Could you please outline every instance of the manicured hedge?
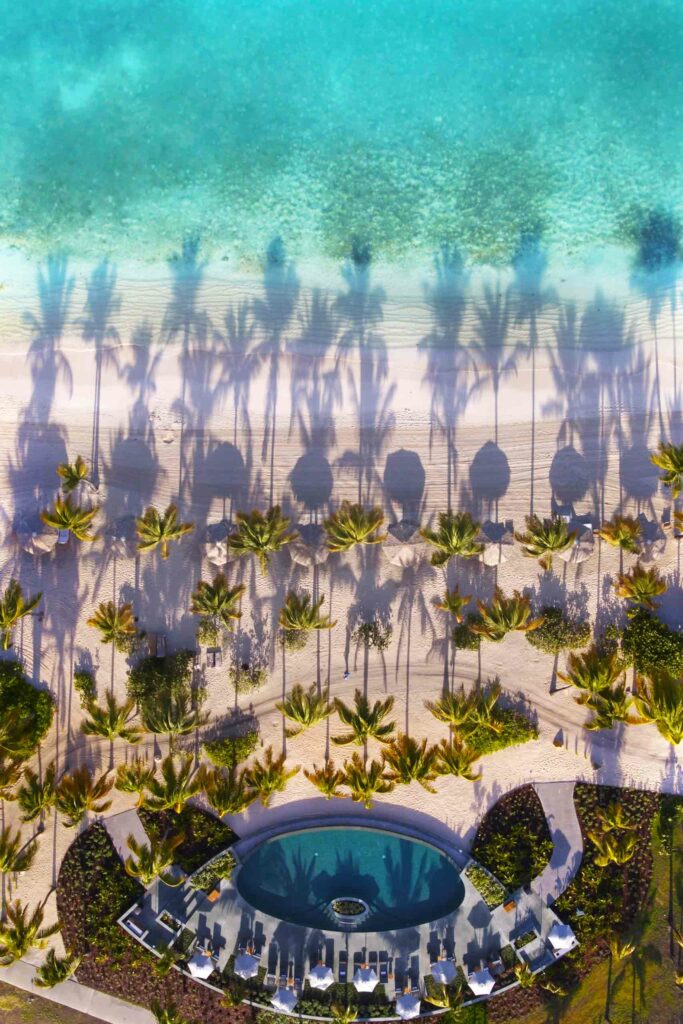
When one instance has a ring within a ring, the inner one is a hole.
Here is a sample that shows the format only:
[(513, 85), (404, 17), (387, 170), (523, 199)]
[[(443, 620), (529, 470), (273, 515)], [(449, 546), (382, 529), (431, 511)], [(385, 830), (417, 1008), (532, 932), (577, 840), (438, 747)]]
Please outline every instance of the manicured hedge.
[(18, 723), (22, 729), (26, 727), (25, 748), (21, 753), (23, 758), (29, 758), (48, 731), (52, 723), (54, 712), (54, 703), (50, 693), (36, 688), (26, 677), (19, 661), (0, 661), (0, 719), (17, 716)]

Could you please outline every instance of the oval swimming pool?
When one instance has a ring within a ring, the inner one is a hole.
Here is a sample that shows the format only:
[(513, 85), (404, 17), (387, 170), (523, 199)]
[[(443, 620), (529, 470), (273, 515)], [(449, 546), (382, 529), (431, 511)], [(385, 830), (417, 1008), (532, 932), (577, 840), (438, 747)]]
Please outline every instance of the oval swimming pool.
[[(304, 927), (343, 931), (361, 928), (365, 931), (395, 930), (436, 920), (453, 912), (462, 902), (464, 890), (458, 867), (444, 852), (421, 840), (370, 827), (328, 826), (285, 833), (264, 841), (246, 856), (235, 876), (236, 887), (244, 900), (263, 913)], [(342, 921), (334, 911), (336, 905), (351, 911), (350, 900), (367, 905), (356, 925), (347, 914)]]

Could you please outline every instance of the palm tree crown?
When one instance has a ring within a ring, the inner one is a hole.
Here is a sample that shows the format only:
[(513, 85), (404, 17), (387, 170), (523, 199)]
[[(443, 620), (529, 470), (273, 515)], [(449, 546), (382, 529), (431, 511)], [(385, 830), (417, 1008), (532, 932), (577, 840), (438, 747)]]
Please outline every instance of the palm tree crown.
[(344, 784), (345, 776), (343, 771), (336, 768), (333, 760), (326, 760), (325, 765), (319, 769), (314, 763), (312, 770), (304, 769), (304, 775), (320, 792), (327, 800), (334, 798), (340, 798), (346, 795), (339, 791), (341, 786)]
[(426, 738), (419, 742), (407, 735), (401, 733), (384, 751), (385, 766), (389, 769), (386, 773), (386, 778), (393, 783), (407, 785), (414, 781), (418, 782), (421, 786), (429, 792), (437, 792), (431, 784), (437, 777), (437, 770), (438, 748), (434, 746), (428, 746)]
[(237, 606), (246, 588), (243, 584), (229, 587), (226, 577), (223, 573), (218, 573), (212, 583), (200, 581), (193, 592), (191, 600), (191, 612), (200, 617), (200, 639), (209, 642), (216, 642), (222, 630), (232, 631), (233, 623), (242, 618)]
[(229, 547), (232, 552), (241, 557), (252, 553), (258, 560), (263, 574), (267, 574), (271, 554), (279, 551), (297, 537), (296, 532), (287, 532), (291, 520), (282, 515), (280, 506), (273, 506), (264, 514), (257, 510), (248, 513), (238, 512), (236, 516), (237, 527), (235, 532), (229, 536)]
[(463, 613), (463, 609), (470, 603), (472, 595), (462, 595), (458, 585), (451, 590), (447, 590), (441, 599), (436, 602), (436, 608), (452, 615), (457, 623), (461, 623), (464, 617)]
[(53, 948), (47, 952), (44, 962), (36, 970), (36, 975), (33, 979), (33, 983), (39, 988), (48, 989), (67, 981), (76, 971), (82, 960), (82, 956), (67, 952), (64, 958), (58, 958)]
[(343, 745), (351, 743), (363, 744), (370, 738), (376, 739), (383, 743), (388, 743), (395, 728), (395, 722), (384, 723), (384, 720), (393, 708), (394, 702), (393, 696), (388, 697), (385, 701), (378, 700), (371, 706), (368, 699), (360, 690), (356, 690), (354, 697), (354, 708), (347, 707), (339, 698), (335, 698), (334, 705), (342, 723), (349, 728), (350, 732), (332, 738), (332, 742), (338, 745)]
[(306, 593), (300, 595), (292, 590), (288, 595), (279, 615), (279, 625), (286, 631), (296, 631), (307, 632), (313, 630), (331, 629), (337, 623), (328, 617), (320, 615), (320, 609), (324, 601), (324, 596), (313, 602), (310, 595)]
[(151, 810), (172, 810), (179, 814), (187, 802), (202, 789), (203, 772), (193, 770), (193, 755), (187, 754), (177, 764), (172, 755), (166, 756), (161, 765), (161, 778), (150, 779), (148, 783), (148, 794), (143, 804)]
[(143, 805), (146, 791), (149, 787), (151, 782), (156, 776), (155, 767), (144, 758), (137, 757), (126, 763), (121, 763), (117, 766), (114, 786), (119, 791), (138, 795), (137, 807)]
[(29, 869), (37, 851), (37, 844), (33, 840), (23, 845), (21, 835), (18, 831), (13, 834), (10, 826), (4, 826), (0, 832), (0, 873), (5, 874), (25, 871)]
[(0, 600), (0, 642), (3, 650), (8, 650), (12, 644), (12, 632), (14, 627), (19, 620), (33, 611), (41, 600), (42, 592), (25, 599), (20, 584), (13, 577), (9, 582), (5, 591)]
[(37, 773), (30, 768), (24, 769), (24, 781), (17, 794), (17, 802), (22, 812), (22, 821), (29, 822), (34, 820), (53, 806), (55, 802), (55, 789), (56, 767), (53, 761), (47, 768), (41, 781)]
[(42, 949), (46, 947), (48, 939), (59, 931), (59, 923), (43, 928), (44, 915), (43, 906), (38, 906), (30, 913), (28, 907), (17, 900), (5, 906), (4, 918), (0, 923), (0, 966), (8, 966), (25, 957), (33, 948)]
[(87, 621), (88, 625), (98, 630), (100, 634), (100, 641), (104, 644), (112, 644), (120, 653), (130, 653), (138, 634), (132, 603), (128, 602), (118, 605), (111, 601), (100, 603), (94, 614)]
[(104, 813), (111, 805), (112, 801), (106, 798), (114, 785), (106, 773), (94, 781), (88, 766), (84, 765), (70, 773), (63, 775), (56, 789), (55, 803), (58, 810), (65, 818), (65, 827), (76, 827), (83, 819), (88, 812), (99, 814)]
[(615, 513), (610, 520), (603, 523), (596, 533), (600, 538), (612, 546), (633, 554), (637, 554), (639, 550), (639, 543), (641, 535), (641, 524), (636, 518)]
[(673, 745), (678, 745), (683, 739), (683, 682), (667, 673), (661, 672), (653, 675), (649, 680), (638, 678), (634, 698), (635, 706), (643, 721), (654, 723), (665, 740)]
[(537, 558), (542, 568), (548, 570), (552, 568), (553, 556), (570, 548), (577, 538), (577, 532), (569, 530), (567, 524), (564, 519), (558, 518), (543, 521), (536, 515), (526, 516), (526, 531), (522, 533), (515, 533), (515, 537), (522, 547), (522, 551), (525, 556)]
[(480, 623), (471, 623), (470, 631), (491, 641), (500, 642), (511, 630), (527, 633), (538, 628), (544, 621), (543, 616), (532, 617), (530, 599), (515, 589), (511, 597), (506, 597), (500, 588), (496, 588), (492, 601), (489, 606), (478, 600), (477, 605), (481, 619)]
[(480, 756), (467, 746), (464, 740), (455, 735), (450, 741), (442, 740), (438, 750), (437, 772), (441, 775), (452, 775), (473, 782), (478, 780), (481, 776), (481, 771), (475, 772), (473, 766)]
[(268, 806), (273, 795), (284, 790), (288, 780), (296, 775), (300, 770), (298, 766), (288, 770), (284, 767), (286, 758), (284, 753), (275, 759), (273, 752), (273, 747), (269, 747), (265, 752), (263, 760), (256, 760), (246, 769), (246, 780), (249, 786), (258, 793), (262, 806)]
[(315, 682), (308, 690), (304, 690), (303, 686), (297, 684), (282, 702), (278, 702), (276, 706), (285, 718), (295, 723), (295, 727), (286, 729), (286, 735), (291, 738), (296, 736), (306, 729), (326, 719), (330, 714), (332, 709), (329, 703), (329, 693), (327, 689), (319, 693)]
[(62, 489), (67, 494), (71, 494), (77, 487), (88, 479), (88, 465), (82, 456), (78, 455), (74, 463), (67, 462), (59, 464), (56, 469), (57, 474), (62, 480)]
[(246, 770), (239, 773), (235, 769), (228, 771), (218, 768), (203, 770), (202, 784), (207, 800), (215, 812), (221, 817), (226, 814), (236, 815), (242, 813), (257, 798), (258, 793), (249, 787)]
[(136, 519), (136, 529), (138, 537), (138, 550), (142, 552), (151, 551), (159, 547), (162, 559), (168, 559), (171, 542), (179, 540), (194, 530), (194, 524), (180, 522), (177, 506), (171, 502), (162, 515), (154, 506), (148, 507), (142, 516)]
[(366, 509), (360, 504), (353, 504), (348, 501), (344, 501), (338, 510), (325, 520), (323, 524), (327, 537), (327, 544), (330, 552), (346, 552), (358, 544), (365, 545), (373, 545), (381, 542), (386, 538), (386, 534), (379, 533), (384, 521), (384, 516), (381, 508), (377, 507)]
[(394, 783), (385, 775), (383, 758), (377, 761), (373, 760), (366, 764), (358, 752), (354, 752), (350, 760), (344, 762), (344, 783), (350, 790), (351, 799), (355, 802), (363, 803), (368, 810), (372, 805), (373, 797), (377, 794), (386, 794), (394, 790)]
[(615, 583), (615, 589), (618, 596), (631, 604), (632, 608), (628, 615), (632, 617), (638, 607), (642, 607), (650, 611), (656, 610), (660, 604), (654, 599), (667, 591), (667, 585), (654, 567), (647, 569), (637, 564), (630, 572), (621, 574)]
[(438, 514), (437, 529), (423, 528), (420, 531), (421, 536), (436, 549), (430, 558), (433, 566), (445, 566), (451, 557), (458, 556), (465, 558), (477, 557), (484, 549), (484, 544), (478, 540), (479, 533), (481, 524), (473, 519), (469, 512), (456, 513), (446, 512)]
[(191, 706), (190, 697), (182, 691), (175, 696), (167, 694), (162, 697), (155, 703), (149, 701), (144, 704), (141, 714), (142, 722), (145, 730), (156, 735), (168, 734), (171, 741), (171, 747), (175, 746), (176, 741), (179, 736), (187, 735), (206, 724), (210, 716), (210, 712), (202, 712), (200, 708)]
[(51, 510), (46, 510), (41, 513), (41, 519), (45, 525), (57, 530), (68, 530), (77, 540), (91, 542), (97, 539), (96, 535), (89, 532), (96, 514), (100, 510), (98, 505), (90, 509), (86, 509), (72, 502), (72, 496), (68, 495), (64, 499), (57, 497)]
[(157, 839), (151, 839), (146, 843), (138, 842), (132, 834), (127, 837), (127, 845), (131, 852), (124, 865), (127, 873), (138, 880), (147, 888), (157, 877), (168, 886), (178, 886), (183, 880), (182, 875), (172, 873), (167, 870), (174, 864), (177, 849), (183, 842), (185, 838), (183, 832)]
[(678, 499), (683, 485), (683, 445), (675, 445), (671, 443), (660, 442), (657, 452), (650, 455), (652, 463), (663, 471), (660, 478), (664, 484), (670, 488), (673, 499)]
[(571, 652), (567, 659), (567, 672), (558, 674), (559, 679), (589, 694), (599, 694), (610, 689), (618, 683), (624, 671), (624, 665), (616, 651), (608, 652), (601, 651), (595, 645), (583, 652)]
[(128, 700), (119, 706), (114, 695), (109, 691), (105, 698), (105, 707), (101, 707), (94, 703), (88, 705), (88, 717), (81, 723), (81, 730), (85, 735), (102, 737), (112, 741), (119, 738), (133, 744), (139, 743), (142, 738), (142, 733), (139, 728), (131, 725), (131, 721), (135, 716), (135, 704), (134, 700)]

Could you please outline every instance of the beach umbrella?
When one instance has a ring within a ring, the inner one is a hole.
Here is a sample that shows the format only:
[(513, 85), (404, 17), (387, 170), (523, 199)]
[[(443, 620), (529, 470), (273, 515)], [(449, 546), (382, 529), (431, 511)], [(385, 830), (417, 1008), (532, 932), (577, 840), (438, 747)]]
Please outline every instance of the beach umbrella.
[(211, 956), (198, 949), (188, 963), (188, 968), (191, 975), (196, 978), (203, 979), (207, 979), (213, 972), (216, 966)]
[(556, 921), (553, 925), (548, 934), (548, 939), (555, 950), (562, 951), (572, 949), (576, 944), (576, 938), (574, 932), (568, 924)]
[(579, 564), (585, 561), (592, 555), (594, 548), (594, 538), (592, 529), (585, 529), (577, 538), (573, 544), (567, 549), (558, 553), (558, 557), (568, 564)]
[(661, 559), (666, 549), (666, 537), (662, 535), (649, 542), (644, 542), (640, 544), (638, 559), (641, 565), (652, 565)]
[(233, 527), (228, 520), (224, 519), (218, 522), (208, 525), (206, 529), (203, 548), (204, 556), (210, 563), (219, 568), (223, 567), (229, 559), (229, 546), (228, 539)]
[(334, 974), (330, 966), (319, 963), (307, 974), (307, 979), (312, 988), (319, 989), (324, 991), (334, 983)]
[(24, 551), (31, 555), (38, 557), (52, 551), (55, 547), (57, 542), (58, 536), (57, 532), (45, 527), (41, 527), (34, 531), (24, 530), (18, 530), (17, 535), (20, 545)]
[(321, 525), (311, 523), (302, 525), (297, 527), (298, 536), (288, 545), (289, 552), (292, 559), (297, 564), (307, 567), (324, 564), (329, 556), (330, 552), (326, 542), (326, 534)]
[(432, 976), (436, 982), (444, 985), (448, 985), (456, 978), (456, 969), (453, 960), (441, 959), (436, 962), (431, 964), (431, 970)]
[(105, 544), (107, 554), (118, 559), (131, 559), (137, 556), (136, 518), (132, 514), (120, 518), (106, 528), (105, 533)]
[(396, 1009), (399, 1016), (404, 1020), (408, 1020), (419, 1016), (421, 1002), (419, 997), (410, 993), (406, 993), (399, 995), (396, 999)]
[(358, 992), (372, 992), (378, 983), (378, 977), (374, 969), (366, 965), (362, 965), (356, 971), (353, 978), (353, 982), (354, 986)]
[(277, 1009), (285, 1013), (291, 1013), (297, 1002), (297, 997), (291, 989), (287, 988), (278, 988), (276, 992), (271, 996), (271, 1004)]
[(468, 984), (472, 992), (476, 995), (488, 995), (493, 989), (495, 985), (495, 980), (488, 969), (488, 967), (469, 975), (468, 980)]
[(404, 568), (415, 565), (428, 556), (430, 546), (421, 536), (419, 532), (419, 524), (411, 520), (403, 520), (388, 527), (386, 539), (382, 543), (382, 549), (385, 556), (392, 565)]
[(482, 526), (479, 539), (485, 546), (483, 551), (479, 556), (479, 561), (488, 566), (493, 567), (504, 564), (508, 559), (514, 543), (514, 533), (503, 523), (495, 523), (487, 520)]
[(246, 980), (256, 976), (259, 969), (259, 959), (251, 954), (247, 953), (241, 953), (235, 958), (234, 973), (238, 976)]

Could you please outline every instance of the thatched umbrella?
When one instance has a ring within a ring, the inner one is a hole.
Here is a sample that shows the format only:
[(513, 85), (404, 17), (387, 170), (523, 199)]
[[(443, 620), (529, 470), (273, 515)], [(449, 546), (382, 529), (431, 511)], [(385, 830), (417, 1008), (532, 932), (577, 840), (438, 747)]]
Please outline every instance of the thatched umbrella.
[(294, 562), (303, 566), (308, 567), (325, 563), (330, 553), (327, 545), (325, 532), (321, 525), (311, 523), (296, 527), (298, 535), (287, 547)]
[(413, 566), (429, 556), (430, 546), (421, 536), (419, 530), (419, 524), (411, 520), (403, 520), (388, 527), (386, 539), (382, 543), (382, 549), (385, 556), (392, 565), (403, 568)]
[(592, 529), (584, 529), (577, 537), (573, 544), (565, 550), (558, 553), (558, 557), (568, 564), (579, 564), (585, 561), (592, 555), (594, 548), (594, 538)]
[(204, 549), (204, 557), (213, 565), (222, 568), (229, 559), (229, 546), (228, 539), (232, 529), (232, 525), (228, 520), (224, 519), (218, 522), (208, 525), (205, 532)]
[(22, 549), (29, 554), (38, 557), (51, 552), (56, 547), (58, 536), (57, 531), (41, 525), (32, 531), (26, 528), (17, 529), (17, 538)]
[(489, 520), (483, 524), (480, 532), (479, 541), (485, 545), (484, 550), (479, 556), (480, 561), (487, 566), (493, 567), (506, 563), (514, 543), (514, 534), (511, 528), (505, 523), (495, 523)]

